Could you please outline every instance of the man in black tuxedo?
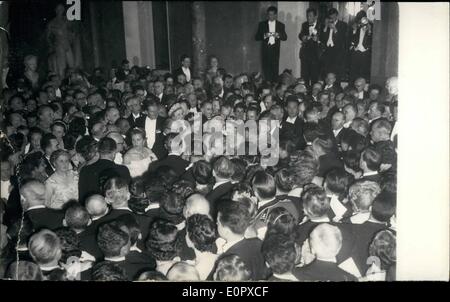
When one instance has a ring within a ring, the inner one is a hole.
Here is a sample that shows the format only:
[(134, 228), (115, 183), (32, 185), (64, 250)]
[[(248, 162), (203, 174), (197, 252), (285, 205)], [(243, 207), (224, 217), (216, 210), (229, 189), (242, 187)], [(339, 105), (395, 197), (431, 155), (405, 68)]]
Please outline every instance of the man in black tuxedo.
[(276, 20), (277, 16), (277, 8), (271, 5), (267, 10), (268, 20), (260, 22), (258, 26), (258, 30), (255, 37), (256, 41), (262, 41), (262, 59), (264, 78), (272, 83), (277, 81), (279, 69), (280, 41), (287, 41), (287, 35), (285, 31), (285, 26), (283, 23)]
[(97, 241), (100, 249), (104, 255), (104, 260), (116, 263), (125, 270), (129, 281), (135, 280), (136, 273), (144, 269), (151, 270), (155, 268), (155, 262), (151, 263), (152, 258), (148, 257), (148, 262), (133, 263), (132, 259), (126, 257), (130, 252), (131, 238), (129, 229), (120, 221), (111, 221), (100, 225), (97, 237)]
[(294, 268), (293, 274), (299, 281), (357, 281), (356, 277), (338, 267), (336, 257), (342, 245), (342, 234), (338, 227), (325, 223), (323, 223), (314, 228), (309, 237), (309, 243), (310, 249), (315, 258), (311, 263), (299, 268)]
[(113, 176), (119, 176), (125, 179), (127, 183), (131, 183), (131, 178), (130, 173), (127, 167), (122, 165), (118, 165), (113, 162), (117, 151), (117, 146), (114, 140), (108, 137), (105, 137), (98, 142), (98, 150), (100, 158), (93, 164), (83, 167), (80, 172), (79, 183), (79, 201), (84, 205), (85, 198), (93, 194), (102, 194), (102, 182)]
[(307, 86), (310, 87), (318, 81), (320, 69), (319, 62), (319, 37), (321, 28), (317, 20), (317, 13), (316, 9), (312, 8), (308, 8), (306, 12), (307, 14), (307, 22), (302, 23), (301, 30), (298, 37), (302, 42), (302, 46), (300, 50), (301, 72), (301, 76)]
[(350, 81), (354, 81), (357, 77), (362, 77), (368, 81), (370, 80), (371, 49), (372, 39), (372, 30), (371, 25), (365, 14), (364, 10), (363, 13), (359, 18), (355, 21), (355, 27), (350, 38)]
[[(173, 72), (174, 77), (177, 81), (178, 83), (178, 76), (181, 74), (185, 75), (186, 82), (190, 82), (193, 76), (193, 73), (191, 67), (191, 58), (187, 55), (183, 55), (181, 58), (181, 66)], [(184, 83), (179, 83), (182, 84), (186, 84)]]
[(216, 219), (218, 206), (219, 203), (224, 200), (227, 201), (231, 198), (231, 191), (233, 187), (231, 180), (231, 178), (234, 173), (234, 167), (232, 162), (225, 156), (221, 156), (214, 161), (213, 168), (213, 175), (215, 179), (215, 183), (212, 190), (206, 195), (206, 199), (210, 202), (210, 212), (213, 219)]
[(262, 241), (258, 238), (254, 238), (248, 239), (243, 236), (250, 222), (250, 218), (248, 208), (242, 203), (229, 201), (220, 205), (217, 219), (218, 233), (221, 238), (225, 240), (225, 244), (218, 248), (219, 252), (222, 252), (216, 262), (229, 255), (237, 255), (248, 267), (251, 273), (251, 280), (265, 280), (269, 275), (269, 270), (265, 264), (264, 258), (261, 252)]
[(174, 148), (173, 142), (178, 135), (177, 133), (169, 133), (166, 137), (165, 143), (165, 147), (168, 151), (168, 155), (164, 159), (153, 162), (149, 165), (149, 172), (155, 172), (158, 168), (163, 166), (167, 166), (173, 169), (179, 178), (185, 174), (186, 170), (190, 163), (186, 160), (181, 157), (182, 153), (181, 148)]
[(326, 74), (325, 82), (324, 91), (329, 92), (331, 91), (335, 93), (336, 94), (340, 93), (342, 90), (341, 86), (340, 85), (337, 81), (336, 76), (334, 73), (330, 72)]
[(286, 110), (287, 114), (286, 118), (282, 121), (282, 125), (281, 129), (280, 134), (282, 138), (289, 139), (293, 141), (297, 149), (303, 149), (306, 145), (303, 135), (303, 126), (304, 122), (303, 118), (299, 114), (299, 101), (297, 95), (291, 95), (287, 97), (286, 104)]
[(57, 139), (54, 135), (50, 133), (45, 133), (41, 139), (41, 147), (44, 152), (44, 154), (43, 159), (46, 167), (45, 168), (45, 172), (46, 172), (48, 176), (50, 176), (54, 173), (55, 169), (54, 168), (50, 162), (50, 157), (53, 152), (57, 150), (58, 150), (58, 143)]
[(165, 90), (164, 83), (161, 81), (158, 80), (154, 82), (154, 94), (158, 99), (160, 104), (167, 107), (168, 105), (168, 95), (164, 93), (164, 88)]
[(363, 173), (360, 179), (372, 181), (376, 182), (379, 184), (381, 180), (381, 175), (377, 172), (379, 171), (382, 159), (381, 154), (377, 151), (375, 147), (369, 145), (361, 154), (360, 163), (360, 167)]
[(139, 97), (135, 96), (130, 96), (132, 97), (127, 98), (125, 102), (128, 110), (132, 113), (130, 115), (127, 119), (129, 123), (131, 129), (135, 127), (136, 127), (136, 121), (141, 118), (145, 118), (145, 114), (142, 111), (141, 101), (140, 101)]
[(64, 215), (62, 211), (46, 208), (45, 205), (46, 200), (45, 195), (45, 185), (37, 180), (30, 180), (21, 186), (20, 191), (22, 206), (25, 212), (25, 215), (30, 221), (34, 230), (38, 230), (44, 228), (52, 230), (62, 226)]
[(323, 77), (329, 72), (335, 73), (339, 82), (343, 79), (345, 68), (345, 63), (347, 47), (347, 23), (338, 20), (338, 12), (335, 8), (331, 8), (328, 12), (328, 14), (325, 26), (321, 31), (320, 38), (320, 42), (324, 50), (321, 58), (322, 72)]
[(340, 153), (341, 149), (341, 143), (342, 137), (352, 130), (344, 127), (345, 119), (345, 115), (341, 111), (337, 111), (332, 115), (331, 122), (332, 138), (335, 146)]
[(151, 98), (147, 99), (145, 103), (145, 107), (148, 115), (140, 117), (136, 121), (136, 126), (144, 130), (146, 135), (147, 141), (147, 147), (152, 149), (156, 139), (157, 134), (161, 133), (163, 126), (164, 122), (164, 118), (158, 116), (159, 110), (159, 101), (157, 97), (153, 96)]

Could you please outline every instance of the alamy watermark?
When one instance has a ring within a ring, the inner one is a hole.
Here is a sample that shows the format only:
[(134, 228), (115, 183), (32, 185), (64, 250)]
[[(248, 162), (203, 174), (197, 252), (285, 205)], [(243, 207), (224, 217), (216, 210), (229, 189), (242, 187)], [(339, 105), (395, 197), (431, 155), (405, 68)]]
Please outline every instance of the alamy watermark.
[(279, 159), (279, 140), (280, 122), (277, 120), (262, 120), (258, 121), (252, 120), (243, 121), (230, 119), (224, 120), (220, 117), (216, 117), (203, 123), (201, 114), (198, 113), (194, 115), (193, 121), (179, 120), (173, 121), (170, 131), (178, 134), (172, 141), (170, 145), (171, 151), (175, 153), (198, 156), (209, 155), (214, 156), (227, 155), (225, 156), (261, 155), (261, 165), (266, 166), (273, 166), (277, 164)]

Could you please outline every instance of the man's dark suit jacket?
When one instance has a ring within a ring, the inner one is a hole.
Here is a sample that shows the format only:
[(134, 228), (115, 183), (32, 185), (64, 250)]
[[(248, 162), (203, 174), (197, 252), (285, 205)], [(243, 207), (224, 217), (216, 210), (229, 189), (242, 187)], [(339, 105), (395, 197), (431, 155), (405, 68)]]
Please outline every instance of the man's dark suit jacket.
[(55, 171), (50, 163), (50, 161), (46, 158), (45, 154), (42, 158), (43, 158), (45, 166), (45, 171), (48, 176), (51, 176), (54, 172)]
[(301, 42), (302, 40), (302, 45), (300, 50), (299, 57), (301, 59), (314, 59), (318, 60), (319, 58), (319, 41), (320, 33), (322, 29), (320, 25), (318, 19), (314, 28), (317, 32), (318, 41), (315, 41), (311, 39), (310, 39), (304, 42), (303, 41), (303, 37), (308, 36), (309, 36), (309, 24), (307, 21), (302, 23), (301, 30), (301, 31), (298, 36)]
[[(112, 262), (115, 263), (124, 269), (127, 275), (128, 281), (133, 281), (139, 276), (137, 275), (145, 271), (153, 271), (156, 267), (156, 263), (152, 256), (148, 254), (145, 254), (137, 252), (132, 251), (126, 255), (125, 260), (121, 261), (116, 261)], [(104, 260), (107, 261), (109, 260)]]
[(79, 178), (79, 202), (84, 204), (85, 198), (93, 194), (101, 194), (103, 193), (100, 186), (100, 181), (101, 177), (108, 175), (116, 174), (121, 177), (125, 179), (128, 183), (131, 182), (131, 178), (130, 173), (127, 167), (122, 165), (117, 165), (112, 161), (105, 159), (100, 159), (93, 164), (83, 167), (81, 170)]
[[(264, 280), (270, 276), (270, 269), (266, 266), (264, 258), (261, 253), (261, 249), (262, 241), (258, 238), (253, 238), (249, 239), (244, 239), (240, 241), (231, 247), (219, 257), (216, 261), (216, 263), (221, 259), (226, 256), (232, 255), (236, 255), (246, 264), (248, 268), (251, 272), (251, 280)], [(215, 269), (212, 270), (214, 273)]]
[[(145, 130), (145, 126), (147, 118), (147, 116), (142, 116), (136, 120), (136, 127), (143, 128), (141, 129)], [(156, 120), (156, 130), (162, 131), (164, 124), (165, 119), (162, 117), (158, 116)]]
[(145, 119), (146, 115), (144, 113), (140, 113), (139, 115), (140, 116), (135, 119), (132, 114), (127, 118), (128, 121), (130, 125), (130, 129), (134, 129), (132, 128), (136, 127), (136, 121), (140, 119)]
[(46, 208), (38, 208), (36, 209), (32, 209), (25, 212), (25, 216), (29, 219), (32, 225), (34, 230), (38, 230), (44, 228), (52, 230), (57, 228), (62, 227), (62, 224), (64, 216), (64, 212), (58, 210)]
[(186, 171), (186, 169), (189, 165), (191, 163), (185, 160), (180, 156), (172, 154), (171, 154), (164, 158), (164, 159), (153, 162), (149, 165), (149, 172), (153, 172), (155, 171), (160, 167), (164, 166), (168, 166), (173, 169), (180, 178)]
[(165, 147), (165, 143), (166, 135), (162, 132), (158, 133), (156, 133), (155, 141), (153, 146), (151, 150), (152, 150), (159, 160), (161, 160), (167, 157), (168, 153), (167, 149)]
[(22, 213), (21, 196), (20, 198), (19, 185), (18, 180), (16, 176), (12, 176), (10, 179), (10, 184), (12, 188), (7, 201), (5, 205), (5, 210), (3, 220), (0, 219), (4, 225), (8, 226), (8, 227), (12, 225), (16, 220), (21, 218)]
[(156, 266), (156, 261), (152, 255), (144, 251), (141, 252), (137, 251), (130, 251), (126, 256), (124, 261), (120, 264), (126, 271), (128, 276), (131, 280), (135, 280), (142, 272), (147, 271), (151, 271), (155, 270)]
[(262, 46), (263, 52), (263, 56), (269, 48), (273, 48), (279, 52), (280, 46), (280, 41), (286, 41), (287, 39), (287, 35), (285, 31), (285, 24), (277, 20), (276, 23), (275, 29), (276, 31), (279, 35), (279, 39), (275, 39), (275, 44), (270, 46), (268, 43), (269, 39), (269, 38), (264, 39), (264, 34), (269, 32), (269, 27), (268, 20), (264, 20), (266, 21), (261, 21), (258, 26), (258, 30), (255, 36), (255, 40), (259, 41), (263, 41)]
[(209, 201), (210, 207), (210, 212), (213, 219), (215, 220), (217, 216), (218, 206), (218, 205), (221, 201), (222, 200), (230, 199), (231, 197), (231, 191), (233, 187), (233, 184), (229, 181), (218, 186), (207, 194), (205, 197)]
[(320, 177), (324, 177), (329, 171), (335, 168), (343, 168), (343, 164), (334, 153), (329, 153), (319, 157), (319, 170), (317, 175)]
[(357, 281), (357, 278), (341, 269), (340, 269), (336, 263), (323, 261), (317, 259), (305, 266), (300, 268), (294, 268), (293, 274), (298, 280), (303, 281)]
[(89, 227), (82, 232), (77, 234), (77, 236), (79, 239), (80, 245), (80, 249), (90, 254), (95, 257), (97, 261), (102, 259), (104, 255), (98, 246), (97, 241), (97, 229), (98, 225), (94, 225), (94, 226), (91, 224), (92, 227)]
[(352, 253), (352, 257), (354, 261), (360, 272), (364, 275), (369, 267), (366, 263), (367, 259), (369, 256), (369, 247), (374, 237), (378, 232), (387, 228), (384, 224), (367, 221), (361, 224), (343, 223), (344, 226), (351, 228), (352, 231), (355, 237), (355, 241), (354, 247)]
[[(187, 76), (183, 71), (182, 67), (180, 65), (180, 67), (173, 71), (173, 76), (175, 81), (177, 81), (177, 79), (178, 75), (183, 74), (187, 77)], [(189, 67), (191, 77), (191, 81), (194, 76), (194, 75), (193, 71), (191, 67)]]
[(293, 141), (296, 146), (297, 149), (303, 149), (306, 145), (306, 143), (303, 136), (303, 128), (304, 122), (302, 118), (301, 117), (297, 117), (294, 124), (287, 122), (287, 118), (288, 117), (284, 118), (281, 124), (282, 127), (280, 133), (280, 138), (289, 139)]

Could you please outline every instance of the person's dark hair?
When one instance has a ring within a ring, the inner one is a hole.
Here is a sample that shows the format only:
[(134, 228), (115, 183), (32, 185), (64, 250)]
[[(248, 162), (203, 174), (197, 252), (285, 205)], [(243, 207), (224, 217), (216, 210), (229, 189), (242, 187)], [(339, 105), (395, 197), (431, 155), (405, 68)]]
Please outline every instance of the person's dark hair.
[(234, 169), (234, 173), (232, 177), (231, 177), (233, 181), (237, 181), (240, 182), (244, 180), (247, 166), (247, 162), (244, 160), (240, 158), (232, 158), (231, 161), (233, 164)]
[(44, 279), (42, 272), (37, 264), (30, 261), (19, 261), (18, 263), (15, 261), (9, 265), (8, 269), (5, 274), (5, 278), (8, 279), (23, 281), (43, 281)]
[(384, 105), (384, 104), (380, 103), (382, 102), (376, 101), (372, 101), (371, 103), (370, 101), (369, 108), (373, 105), (375, 104), (376, 106), (377, 111), (378, 111), (382, 114), (384, 114), (386, 109)]
[(40, 152), (33, 152), (33, 153), (26, 155), (22, 163), (20, 163), (18, 171), (20, 181), (21, 181), (22, 184), (24, 181), (33, 177), (33, 172), (37, 169), (38, 169), (40, 165), (43, 161), (43, 154)]
[(75, 149), (75, 145), (77, 141), (78, 136), (79, 138), (78, 134), (72, 133), (68, 133), (63, 137), (63, 141), (65, 149), (68, 150), (73, 150)]
[(376, 196), (372, 204), (371, 215), (377, 220), (383, 222), (388, 222), (395, 213), (396, 209), (396, 205), (395, 196), (391, 193), (386, 191), (382, 191), (381, 193)]
[(265, 172), (259, 171), (257, 172), (256, 172), (253, 178), (252, 183), (253, 190), (257, 193), (260, 198), (265, 199), (271, 199), (275, 197), (276, 193), (276, 188), (275, 179), (269, 174)]
[(380, 168), (381, 162), (382, 159), (380, 154), (374, 147), (370, 146), (369, 146), (362, 152), (361, 156), (363, 161), (366, 162), (368, 168), (372, 171), (376, 171)]
[(251, 279), (251, 272), (246, 263), (238, 256), (233, 254), (220, 258), (217, 262), (216, 269), (214, 275), (214, 281), (246, 281)]
[(72, 202), (66, 209), (65, 214), (65, 220), (68, 227), (74, 229), (78, 230), (82, 230), (86, 228), (89, 224), (90, 218), (90, 216), (88, 212), (85, 207), (84, 207), (80, 204), (76, 202)]
[(367, 147), (368, 141), (364, 136), (358, 133), (352, 129), (347, 130), (349, 131), (344, 132), (341, 138), (341, 143), (345, 143), (349, 145), (352, 149), (357, 151), (360, 152)]
[(218, 219), (222, 225), (229, 228), (233, 233), (238, 234), (244, 234), (246, 230), (250, 223), (250, 214), (247, 207), (243, 204), (238, 202), (224, 202), (219, 204), (219, 214)]
[(116, 221), (112, 221), (110, 222), (106, 222), (99, 226), (98, 231), (97, 238), (97, 242), (98, 246), (106, 258), (107, 257), (117, 257), (121, 255), (121, 251), (123, 247), (127, 245), (130, 240), (130, 235), (125, 231), (121, 229), (119, 223)]
[(119, 264), (109, 261), (102, 261), (94, 266), (92, 269), (92, 279), (95, 281), (129, 281), (125, 270)]
[[(9, 140), (14, 150), (14, 152), (16, 152), (20, 151), (25, 141), (25, 135), (21, 134), (23, 133), (17, 132), (19, 133), (15, 133), (10, 136), (9, 135)], [(45, 150), (44, 148), (43, 150)], [(41, 145), (42, 147), (42, 144)]]
[(182, 199), (186, 199), (187, 198), (195, 192), (195, 184), (190, 181), (182, 179), (180, 179), (174, 183), (172, 187), (172, 191), (176, 193), (181, 196)]
[(317, 10), (314, 8), (310, 8), (312, 7), (308, 8), (306, 12), (307, 14), (312, 13), (315, 15), (313, 16), (317, 16)]
[(308, 210), (309, 213), (315, 217), (321, 217), (326, 215), (330, 208), (330, 203), (327, 197), (324, 189), (316, 185), (312, 185), (308, 188), (305, 188), (301, 196), (303, 203), (304, 208)]
[(105, 137), (98, 142), (98, 151), (101, 155), (104, 154), (104, 155), (114, 153), (117, 149), (117, 145), (113, 138)]
[(79, 139), (76, 144), (75, 147), (76, 152), (80, 154), (86, 161), (88, 161), (92, 160), (95, 156), (97, 152), (98, 147), (98, 143), (90, 136), (86, 135)]
[(204, 160), (200, 160), (196, 162), (195, 162), (192, 169), (193, 176), (196, 182), (200, 184), (205, 185), (210, 183), (213, 176), (212, 173), (212, 169), (211, 164)]
[(155, 172), (156, 177), (162, 180), (162, 181), (164, 185), (167, 189), (170, 189), (174, 183), (178, 180), (178, 176), (174, 169), (169, 166), (160, 166)]
[(295, 230), (298, 223), (297, 219), (284, 207), (280, 206), (276, 207), (270, 211), (267, 217), (267, 229), (266, 236), (269, 236), (271, 234), (281, 234), (289, 236), (293, 236)]
[(69, 133), (73, 133), (77, 135), (84, 136), (86, 133), (86, 124), (84, 119), (80, 117), (76, 117), (72, 119), (69, 124)]
[(325, 182), (327, 189), (338, 196), (339, 200), (343, 200), (346, 196), (348, 192), (349, 185), (353, 179), (351, 177), (345, 170), (336, 168), (331, 170), (326, 174), (325, 178)]
[(332, 15), (336, 15), (334, 14), (338, 15), (338, 10), (335, 8), (330, 8), (327, 13), (327, 16), (330, 17)]
[(148, 271), (141, 273), (137, 279), (135, 280), (138, 281), (163, 281), (167, 280), (167, 277), (165, 275), (158, 271)]
[(303, 134), (306, 141), (312, 143), (315, 139), (324, 135), (320, 127), (320, 126), (315, 123), (305, 123), (303, 127)]
[(345, 151), (343, 159), (345, 166), (351, 169), (356, 172), (360, 170), (360, 166), (359, 165), (360, 161), (361, 153), (355, 150), (351, 150), (346, 152)]
[(128, 229), (130, 237), (130, 245), (133, 246), (138, 240), (141, 233), (141, 230), (139, 225), (135, 217), (131, 214), (125, 214), (118, 217), (117, 220), (120, 224), (121, 223)]
[(260, 171), (264, 172), (264, 168), (262, 168), (262, 166), (258, 164), (254, 164), (256, 165), (249, 165), (247, 168), (245, 179), (245, 182), (250, 183), (252, 183), (253, 179), (255, 174)]
[(217, 232), (216, 225), (212, 219), (205, 215), (198, 214), (194, 214), (187, 219), (186, 224), (186, 228), (187, 234), (189, 238), (194, 245), (196, 249), (202, 252), (212, 252), (215, 244), (215, 242), (218, 236)]
[(282, 192), (289, 192), (293, 189), (293, 185), (291, 176), (288, 169), (286, 168), (282, 168), (275, 173), (275, 183), (277, 188)]
[(178, 231), (175, 225), (170, 222), (166, 220), (157, 218), (151, 224), (148, 237), (146, 241), (146, 247), (149, 252), (154, 256), (156, 260), (162, 261), (166, 261), (171, 260), (177, 255), (177, 233)]
[(154, 175), (153, 174), (147, 176), (144, 181), (145, 191), (146, 198), (151, 202), (159, 202), (161, 198), (161, 197), (167, 190), (166, 186), (163, 180), (158, 178)]
[(161, 209), (165, 211), (167, 213), (173, 215), (181, 215), (183, 211), (184, 203), (185, 205), (185, 200), (181, 195), (171, 191), (172, 192), (167, 192), (162, 195), (161, 198), (160, 203)]
[(51, 146), (51, 140), (56, 138), (57, 137), (50, 133), (47, 133), (43, 135), (41, 139), (41, 149), (45, 151), (45, 149), (46, 149)]
[(268, 7), (267, 12), (274, 12), (276, 15), (278, 11), (277, 7), (273, 6), (269, 6), (271, 7)]
[(285, 235), (278, 234), (274, 235), (266, 236), (262, 244), (261, 251), (263, 255), (265, 260), (268, 264), (274, 273), (278, 274), (282, 274), (287, 273), (292, 271), (295, 265), (296, 254), (295, 243), (290, 237)]

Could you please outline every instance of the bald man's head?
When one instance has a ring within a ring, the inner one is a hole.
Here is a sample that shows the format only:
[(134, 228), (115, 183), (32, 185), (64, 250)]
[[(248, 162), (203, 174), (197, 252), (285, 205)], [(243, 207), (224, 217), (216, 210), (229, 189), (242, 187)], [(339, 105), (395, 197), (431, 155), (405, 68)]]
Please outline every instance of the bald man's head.
[(20, 194), (23, 198), (22, 199), (22, 206), (24, 210), (25, 210), (33, 206), (41, 205), (45, 205), (46, 198), (45, 197), (45, 185), (41, 182), (37, 180), (32, 180), (27, 182), (21, 186), (20, 190)]
[(96, 195), (89, 196), (86, 200), (86, 208), (92, 219), (93, 218), (100, 217), (105, 215), (108, 211), (108, 207), (104, 197), (102, 195), (94, 194)]
[(322, 223), (315, 228), (311, 233), (309, 239), (312, 252), (316, 255), (316, 258), (325, 260), (336, 257), (341, 248), (342, 244), (342, 236), (341, 232), (338, 227), (331, 225), (327, 223)]
[(202, 195), (200, 194), (192, 194), (191, 196), (187, 198), (184, 209), (183, 210), (183, 215), (186, 219), (191, 216), (195, 214), (209, 215), (210, 208), (208, 200)]

